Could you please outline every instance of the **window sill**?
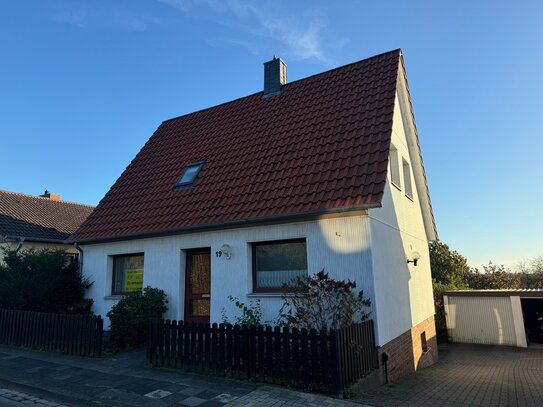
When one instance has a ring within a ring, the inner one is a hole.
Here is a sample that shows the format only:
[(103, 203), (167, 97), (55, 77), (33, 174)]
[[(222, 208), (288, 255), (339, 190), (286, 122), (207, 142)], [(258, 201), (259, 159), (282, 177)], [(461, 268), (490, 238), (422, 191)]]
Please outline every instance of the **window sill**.
[(273, 292), (253, 292), (255, 293), (250, 293), (246, 295), (249, 298), (257, 298), (261, 297), (268, 298), (280, 298), (284, 296), (293, 296), (297, 295), (293, 293)]
[(414, 201), (413, 197), (406, 194), (405, 193), (406, 199), (407, 197), (410, 201), (414, 202)]
[(393, 181), (391, 181), (391, 184), (399, 190), (401, 191), (402, 190), (400, 185), (397, 184)]
[(120, 300), (124, 298), (126, 296), (122, 295), (110, 295), (108, 296), (104, 296), (104, 300)]

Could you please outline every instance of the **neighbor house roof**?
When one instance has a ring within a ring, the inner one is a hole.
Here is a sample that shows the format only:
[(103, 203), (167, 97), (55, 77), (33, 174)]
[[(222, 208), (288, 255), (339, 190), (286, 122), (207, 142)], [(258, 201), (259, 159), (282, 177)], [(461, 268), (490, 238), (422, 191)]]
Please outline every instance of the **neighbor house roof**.
[(82, 204), (64, 201), (59, 201), (48, 198), (0, 190), (0, 240), (23, 238), (27, 241), (63, 242), (79, 227), (92, 211), (94, 207)]
[[(261, 92), (210, 108), (164, 121), (111, 188), (92, 214), (69, 240), (88, 242), (180, 233), (214, 227), (227, 227), (265, 221), (279, 220), (380, 206), (386, 182), (393, 116), (398, 75), (403, 75), (401, 50), (396, 50), (287, 84), (280, 95), (264, 98)], [(174, 186), (188, 164), (203, 161), (203, 167), (191, 188), (175, 190)]]

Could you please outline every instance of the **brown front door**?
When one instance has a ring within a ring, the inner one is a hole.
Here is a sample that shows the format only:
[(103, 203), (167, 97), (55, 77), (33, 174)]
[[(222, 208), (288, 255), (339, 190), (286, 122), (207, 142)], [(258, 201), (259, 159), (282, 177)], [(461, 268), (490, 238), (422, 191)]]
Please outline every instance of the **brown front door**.
[(186, 252), (186, 269), (185, 292), (185, 322), (209, 323), (210, 321), (211, 261), (211, 252), (210, 248), (190, 250)]

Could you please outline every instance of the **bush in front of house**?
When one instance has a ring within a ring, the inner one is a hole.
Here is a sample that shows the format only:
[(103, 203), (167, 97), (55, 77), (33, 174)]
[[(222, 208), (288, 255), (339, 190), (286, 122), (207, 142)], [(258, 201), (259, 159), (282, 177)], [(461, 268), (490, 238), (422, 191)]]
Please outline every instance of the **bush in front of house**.
[(290, 283), (284, 286), (283, 305), (280, 311), (279, 324), (285, 326), (320, 330), (327, 329), (336, 330), (351, 325), (356, 322), (368, 319), (370, 312), (371, 300), (364, 297), (363, 291), (356, 292), (356, 282), (348, 280), (335, 280), (322, 270), (315, 275), (302, 278), (297, 278)]
[(92, 300), (84, 298), (85, 292), (93, 283), (82, 276), (77, 262), (63, 250), (38, 249), (30, 249), (17, 252), (10, 250), (4, 250), (2, 254), (3, 260), (0, 264), (0, 308), (41, 312), (58, 313), (86, 314), (91, 313)]
[(132, 292), (128, 294), (117, 303), (107, 314), (110, 320), (110, 340), (112, 345), (118, 349), (125, 350), (135, 348), (146, 343), (149, 324), (151, 320), (161, 318), (167, 309), (167, 301), (165, 292), (160, 289), (147, 287), (140, 291)]
[(232, 322), (228, 317), (224, 306), (221, 310), (222, 323), (234, 325), (237, 324), (242, 326), (244, 325), (248, 326), (255, 325), (253, 326), (267, 325), (267, 323), (261, 323), (262, 314), (261, 303), (259, 299), (251, 300), (248, 305), (246, 304), (236, 297), (230, 295), (226, 298), (240, 311), (240, 316), (234, 316)]

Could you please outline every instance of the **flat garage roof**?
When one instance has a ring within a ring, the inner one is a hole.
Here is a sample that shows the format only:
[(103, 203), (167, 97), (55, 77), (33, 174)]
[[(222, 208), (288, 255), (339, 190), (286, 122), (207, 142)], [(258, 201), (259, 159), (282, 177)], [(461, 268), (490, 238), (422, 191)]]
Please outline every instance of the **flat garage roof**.
[(477, 297), (486, 296), (518, 296), (524, 298), (543, 298), (543, 289), (498, 289), (496, 290), (490, 289), (488, 290), (458, 290), (448, 291), (444, 293), (444, 295), (451, 296), (479, 296)]

